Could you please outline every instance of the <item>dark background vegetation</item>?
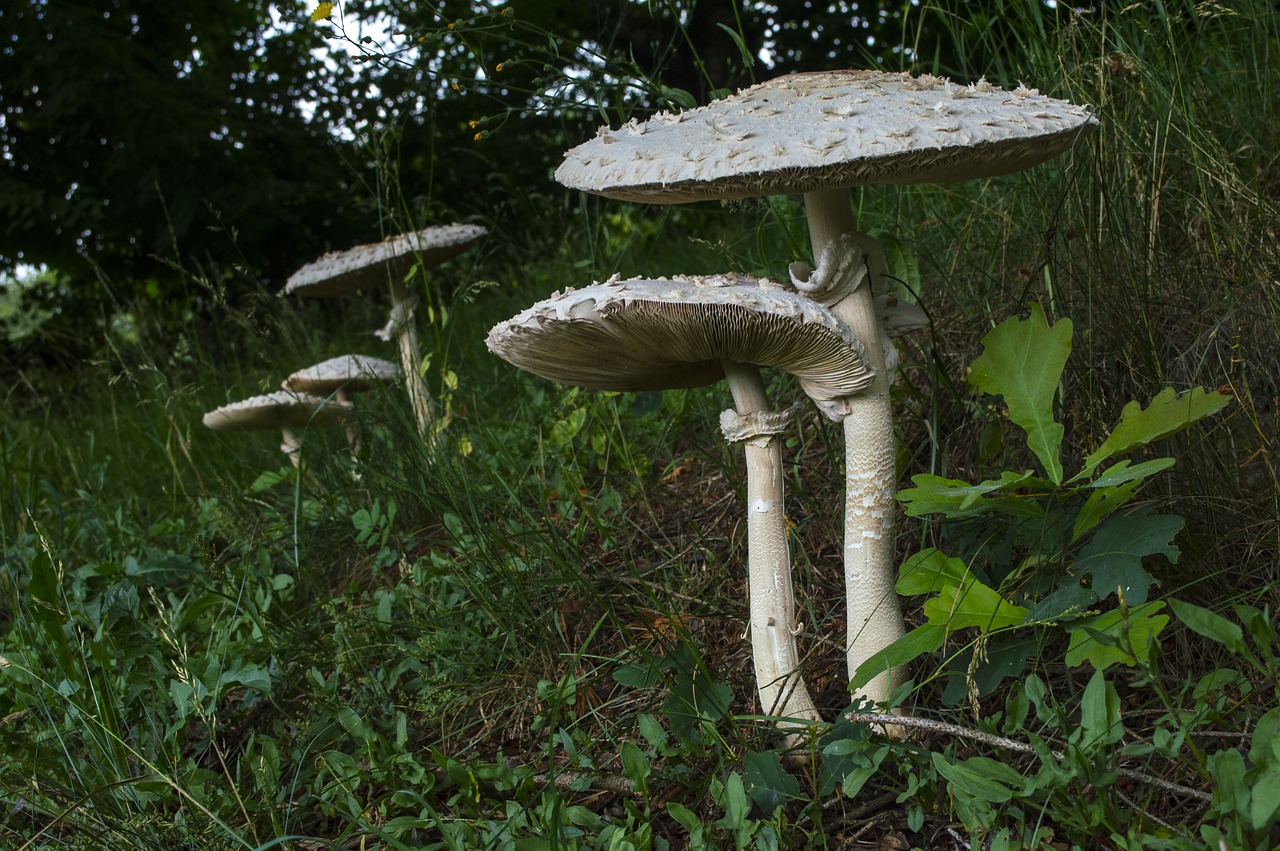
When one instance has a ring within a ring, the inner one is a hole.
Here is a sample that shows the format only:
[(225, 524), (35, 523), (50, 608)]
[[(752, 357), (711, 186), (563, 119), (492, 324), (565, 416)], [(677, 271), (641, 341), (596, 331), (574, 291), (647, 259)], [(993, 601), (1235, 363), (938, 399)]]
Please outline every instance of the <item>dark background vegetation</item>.
[[(790, 790), (780, 810), (758, 807), (750, 825), (707, 827), (724, 848), (768, 823), (784, 845), (954, 848), (955, 796), (933, 769), (929, 749), (958, 756), (949, 739), (898, 746), (857, 800), (836, 794), (813, 762), (782, 779), (769, 726), (758, 722), (742, 621), (741, 457), (714, 430), (723, 388), (633, 397), (588, 393), (523, 376), (484, 351), (486, 329), (556, 289), (622, 275), (738, 271), (779, 276), (807, 247), (798, 199), (650, 208), (568, 193), (550, 178), (564, 151), (608, 124), (684, 107), (789, 70), (872, 67), (1031, 87), (1094, 108), (1101, 128), (1068, 155), (1018, 176), (944, 186), (877, 187), (853, 193), (860, 225), (885, 245), (893, 275), (929, 311), (931, 327), (900, 344), (903, 367), (894, 391), (903, 487), (922, 471), (971, 481), (1029, 467), (1029, 454), (995, 400), (975, 396), (964, 377), (986, 331), (1036, 304), (1077, 329), (1058, 404), (1069, 470), (1104, 439), (1129, 400), (1149, 401), (1161, 388), (1215, 388), (1235, 399), (1226, 411), (1156, 449), (1179, 463), (1140, 492), (1136, 508), (1185, 516), (1178, 560), (1146, 559), (1159, 591), (1241, 619), (1240, 606), (1276, 609), (1280, 555), (1280, 483), (1273, 454), (1280, 425), (1280, 16), (1270, 3), (730, 3), (725, 0), (472, 3), (353, 2), (314, 24), (311, 4), (221, 0), (187, 4), (8, 0), (0, 9), (0, 326), (0, 846), (43, 847), (255, 847), (302, 833), (339, 846), (377, 840), (389, 847), (552, 847), (547, 840), (608, 843), (602, 820), (680, 846), (691, 834), (680, 807), (708, 823), (727, 818), (723, 782), (738, 771)], [(310, 478), (282, 465), (274, 436), (213, 434), (199, 425), (203, 411), (277, 386), (285, 373), (348, 350), (395, 357), (369, 333), (386, 321), (384, 300), (305, 305), (279, 294), (285, 277), (318, 254), (449, 220), (480, 223), (491, 233), (479, 246), (419, 281), (425, 374), (447, 426), (435, 448), (417, 439), (399, 393), (378, 394), (361, 406), (365, 453), (354, 479), (339, 435), (307, 433)], [(1235, 751), (1276, 703), (1276, 673), (1174, 624), (1163, 635), (1161, 669), (1108, 670), (1138, 746), (1182, 736), (1174, 754), (1108, 756), (1222, 796), (1209, 752)], [(1062, 847), (1198, 847), (1207, 827), (1267, 847), (1275, 818), (1252, 832), (1226, 804), (1211, 808), (1116, 778), (1097, 754), (1070, 766), (1069, 778), (995, 807), (1002, 826), (1051, 825)], [(830, 716), (846, 704), (837, 429), (810, 415), (787, 441), (789, 499), (809, 682)], [(1010, 684), (967, 701), (954, 660), (920, 660), (916, 713), (1066, 745), (1088, 676), (1063, 664), (1063, 630), (1033, 631)], [(979, 566), (1023, 556), (1002, 530), (912, 518), (899, 525), (900, 558), (934, 545)], [(1053, 709), (1008, 722), (1028, 675), (1048, 683)], [(638, 766), (634, 746), (654, 772), (642, 796), (591, 785)], [(694, 695), (716, 711), (698, 727), (669, 709)], [(1031, 757), (982, 750), (1032, 777)], [(794, 385), (772, 380), (779, 406), (798, 398)], [(1069, 557), (1045, 569), (1073, 582)], [(921, 623), (921, 600), (906, 599), (909, 621)]]

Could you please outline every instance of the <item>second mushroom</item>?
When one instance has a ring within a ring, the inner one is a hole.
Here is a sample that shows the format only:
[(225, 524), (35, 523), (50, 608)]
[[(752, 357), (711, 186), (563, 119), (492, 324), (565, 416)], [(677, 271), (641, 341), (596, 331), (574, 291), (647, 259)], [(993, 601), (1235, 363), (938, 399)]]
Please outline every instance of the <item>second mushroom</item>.
[(796, 637), (802, 629), (795, 619), (784, 502), (783, 473), (780, 435), (792, 413), (771, 410), (758, 366), (775, 367), (791, 373), (831, 417), (842, 415), (849, 398), (874, 380), (857, 340), (827, 309), (775, 282), (735, 275), (724, 276), (617, 280), (555, 295), (491, 329), (486, 343), (494, 353), (522, 369), (555, 381), (599, 390), (632, 391), (698, 387), (726, 377), (736, 408), (723, 412), (720, 425), (728, 441), (744, 443), (747, 463), (747, 509), (750, 633), (762, 711), (791, 721), (779, 725), (792, 731), (821, 719), (800, 675)]

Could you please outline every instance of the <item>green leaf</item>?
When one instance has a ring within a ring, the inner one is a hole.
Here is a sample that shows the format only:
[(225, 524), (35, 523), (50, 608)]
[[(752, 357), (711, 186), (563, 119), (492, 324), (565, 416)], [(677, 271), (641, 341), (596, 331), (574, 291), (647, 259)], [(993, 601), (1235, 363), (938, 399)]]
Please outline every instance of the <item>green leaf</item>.
[(952, 631), (972, 627), (984, 633), (999, 629), (1021, 625), (1030, 611), (1026, 608), (1014, 605), (1003, 598), (994, 590), (971, 577), (960, 586), (945, 586), (938, 595), (925, 601), (924, 612), (929, 622)]
[(1092, 491), (1074, 521), (1072, 535), (1072, 543), (1077, 542), (1109, 515), (1129, 502), (1134, 495), (1137, 485), (1134, 481), (1112, 487), (1103, 487)]
[(1172, 563), (1177, 563), (1180, 551), (1171, 541), (1184, 525), (1184, 518), (1174, 515), (1129, 515), (1112, 517), (1100, 526), (1088, 544), (1081, 549), (1075, 564), (1076, 571), (1092, 573), (1094, 590), (1102, 599), (1120, 587), (1129, 603), (1137, 605), (1146, 602), (1149, 587), (1157, 581), (1142, 568), (1142, 558), (1149, 555), (1162, 554)]
[(638, 746), (631, 742), (623, 742), (620, 749), (620, 756), (623, 774), (631, 783), (634, 790), (644, 795), (647, 791), (647, 779), (650, 774), (651, 769), (648, 759)]
[(754, 59), (740, 33), (723, 23), (716, 23), (722, 30), (728, 34), (738, 48), (745, 67), (750, 68), (754, 66)]
[(778, 754), (772, 751), (760, 752), (747, 751), (743, 757), (745, 791), (764, 814), (772, 814), (777, 807), (800, 796), (800, 785), (797, 779), (783, 768)]
[(953, 764), (943, 755), (935, 752), (931, 755), (936, 771), (949, 781), (956, 796), (966, 796), (993, 803), (1007, 802), (1012, 798), (1014, 789), (1022, 786), (1024, 778), (1016, 770), (1001, 762), (983, 757), (975, 757)]
[(1100, 447), (1086, 458), (1084, 468), (1073, 479), (1087, 478), (1100, 463), (1114, 456), (1175, 434), (1201, 419), (1222, 410), (1232, 400), (1229, 396), (1196, 388), (1178, 395), (1173, 388), (1164, 388), (1144, 410), (1136, 401), (1129, 402), (1122, 411), (1119, 423)]
[(868, 780), (878, 772), (882, 763), (889, 753), (890, 747), (886, 745), (877, 749), (868, 760), (863, 754), (858, 761), (862, 763), (849, 770), (845, 775), (842, 782), (842, 790), (847, 797), (852, 798), (858, 794)]
[(221, 694), (224, 687), (234, 684), (238, 684), (267, 696), (270, 692), (271, 680), (268, 670), (261, 665), (241, 663), (221, 673), (217, 681), (217, 693)]
[[(911, 478), (916, 487), (904, 489), (898, 493), (897, 499), (905, 505), (905, 513), (911, 517), (939, 513), (951, 518), (971, 517), (994, 511), (1014, 516), (1039, 518), (1044, 516), (1044, 510), (1037, 504), (1019, 495), (1006, 492), (1024, 486), (1052, 488), (1053, 484), (1037, 477), (1031, 473), (1016, 473), (1005, 470), (999, 480), (988, 480), (977, 485), (927, 474), (916, 474)], [(987, 498), (995, 494), (1000, 498)]]
[(1246, 769), (1243, 755), (1233, 748), (1216, 752), (1210, 755), (1206, 762), (1214, 786), (1216, 806), (1228, 813), (1245, 814), (1250, 798), (1250, 791), (1245, 779)]
[(1265, 768), (1261, 776), (1254, 781), (1250, 811), (1251, 825), (1254, 831), (1262, 831), (1268, 829), (1275, 823), (1277, 813), (1280, 809), (1280, 766), (1272, 764)]
[(1060, 449), (1064, 428), (1053, 419), (1053, 402), (1061, 375), (1071, 350), (1072, 324), (1067, 318), (1049, 326), (1040, 305), (1034, 304), (1027, 320), (1009, 319), (988, 333), (982, 340), (984, 352), (970, 364), (968, 380), (983, 393), (1002, 396), (1009, 410), (1010, 419), (1027, 433), (1028, 446), (1036, 454), (1049, 478), (1056, 484), (1062, 481)]
[(749, 811), (748, 798), (746, 794), (743, 780), (740, 774), (736, 772), (731, 772), (723, 786), (722, 792), (717, 801), (725, 810), (725, 816), (715, 822), (716, 826), (732, 830), (736, 830), (746, 824)]
[(1123, 736), (1124, 730), (1120, 715), (1120, 699), (1113, 685), (1106, 681), (1102, 670), (1097, 670), (1086, 687), (1081, 702), (1081, 712), (1080, 729), (1083, 745), (1087, 748), (1092, 746), (1117, 743)]
[(928, 548), (912, 555), (900, 568), (900, 575), (895, 587), (896, 594), (905, 595), (919, 595), (937, 592), (945, 585), (960, 585), (968, 574), (968, 569), (962, 560), (948, 557), (937, 548)]
[(1174, 458), (1165, 457), (1154, 459), (1131, 466), (1128, 459), (1123, 460), (1110, 467), (1096, 479), (1087, 486), (1091, 488), (1111, 487), (1128, 482), (1142, 482), (1148, 477), (1171, 467), (1176, 463)]
[(922, 655), (936, 651), (943, 645), (947, 631), (944, 627), (935, 624), (927, 623), (912, 630), (889, 645), (866, 659), (854, 673), (849, 685), (851, 691), (862, 688), (872, 679), (885, 671), (907, 664)]
[[(1071, 637), (1065, 662), (1072, 667), (1088, 662), (1099, 672), (1114, 664), (1136, 666), (1139, 660), (1125, 649), (1122, 639), (1127, 629), (1122, 611), (1118, 609), (1071, 624), (1066, 627)], [(1169, 616), (1160, 613), (1165, 605), (1160, 602), (1150, 602), (1129, 610), (1127, 627), (1128, 643), (1142, 659), (1147, 659), (1159, 633), (1168, 624)], [(1116, 645), (1106, 645), (1096, 640), (1092, 632), (1108, 635), (1117, 639)]]
[(1246, 648), (1240, 626), (1205, 608), (1179, 600), (1169, 599), (1170, 607), (1176, 617), (1196, 633), (1219, 643), (1235, 654), (1243, 654)]

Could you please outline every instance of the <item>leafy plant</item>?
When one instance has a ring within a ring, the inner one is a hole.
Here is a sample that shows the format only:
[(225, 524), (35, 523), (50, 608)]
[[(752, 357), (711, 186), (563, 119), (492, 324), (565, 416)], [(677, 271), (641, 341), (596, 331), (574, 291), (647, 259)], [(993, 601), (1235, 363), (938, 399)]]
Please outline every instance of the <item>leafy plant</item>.
[(1169, 456), (1135, 462), (1127, 457), (1152, 443), (1178, 433), (1228, 405), (1231, 397), (1197, 388), (1180, 394), (1165, 388), (1145, 407), (1130, 401), (1109, 436), (1083, 459), (1078, 471), (1068, 477), (1063, 460), (1064, 428), (1053, 411), (1071, 348), (1072, 324), (1067, 318), (1050, 325), (1038, 304), (1028, 318), (1007, 320), (983, 337), (983, 352), (969, 367), (967, 379), (981, 393), (1002, 397), (1008, 419), (1023, 432), (1038, 469), (1007, 471), (977, 483), (920, 473), (898, 496), (909, 516), (938, 515), (967, 532), (979, 530), (983, 538), (960, 560), (930, 547), (905, 561), (895, 590), (907, 596), (932, 595), (924, 604), (925, 621), (864, 665), (853, 679), (854, 689), (880, 671), (940, 650), (953, 633), (977, 634), (967, 651), (948, 660), (952, 678), (945, 695), (953, 703), (966, 694), (987, 694), (1006, 677), (1019, 675), (1042, 641), (1027, 634), (1026, 627), (1067, 623), (1074, 637), (1069, 663), (1089, 661), (1100, 670), (1116, 663), (1135, 664), (1130, 653), (1099, 650), (1098, 642), (1116, 622), (1110, 615), (1085, 621), (1095, 606), (1115, 594), (1123, 603), (1140, 607), (1130, 614), (1128, 636), (1146, 650), (1168, 618), (1158, 615), (1161, 603), (1146, 604), (1151, 586), (1159, 583), (1144, 567), (1144, 558), (1157, 555), (1175, 563), (1180, 553), (1173, 541), (1184, 519), (1132, 504), (1144, 482), (1175, 463)]

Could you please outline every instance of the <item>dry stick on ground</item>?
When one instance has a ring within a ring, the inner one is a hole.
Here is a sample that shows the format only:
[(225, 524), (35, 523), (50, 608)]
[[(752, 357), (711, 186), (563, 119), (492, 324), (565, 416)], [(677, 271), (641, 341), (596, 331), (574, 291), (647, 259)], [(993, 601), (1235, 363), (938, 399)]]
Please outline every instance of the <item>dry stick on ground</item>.
[[(846, 713), (845, 718), (855, 723), (861, 723), (915, 728), (955, 737), (973, 740), (995, 747), (1022, 753), (1037, 754), (1036, 750), (1031, 745), (1011, 739), (931, 719), (914, 717), (897, 717), (891, 720), (880, 713)], [(1214, 800), (1211, 794), (1166, 780), (1143, 772), (1116, 767), (1114, 771), (1121, 776), (1171, 792), (1210, 803)], [(1065, 759), (1065, 752), (1051, 750), (1050, 754), (1058, 761)]]

